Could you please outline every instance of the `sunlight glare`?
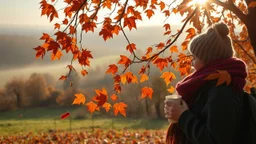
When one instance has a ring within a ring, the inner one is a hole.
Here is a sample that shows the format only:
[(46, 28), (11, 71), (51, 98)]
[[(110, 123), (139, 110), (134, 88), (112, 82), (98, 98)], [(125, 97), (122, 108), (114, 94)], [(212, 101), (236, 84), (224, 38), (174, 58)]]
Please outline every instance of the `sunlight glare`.
[(200, 5), (204, 5), (205, 4), (207, 0), (193, 0), (187, 4), (189, 5), (187, 6), (196, 5), (194, 4), (198, 5), (196, 4)]
[(193, 0), (193, 3), (202, 5), (203, 4), (208, 0)]

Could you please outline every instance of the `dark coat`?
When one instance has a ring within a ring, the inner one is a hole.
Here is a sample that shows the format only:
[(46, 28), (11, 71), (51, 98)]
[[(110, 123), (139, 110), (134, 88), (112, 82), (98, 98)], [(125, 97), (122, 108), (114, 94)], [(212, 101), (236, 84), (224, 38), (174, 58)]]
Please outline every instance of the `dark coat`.
[(198, 93), (196, 93), (197, 99), (192, 106), (190, 110), (186, 110), (180, 117), (178, 123), (178, 127), (184, 132), (186, 136), (182, 144), (245, 144), (243, 138), (243, 127), (244, 113), (243, 98), (241, 92), (234, 90), (232, 86), (226, 86), (226, 83), (221, 85), (216, 87), (217, 86), (206, 86), (200, 89)]

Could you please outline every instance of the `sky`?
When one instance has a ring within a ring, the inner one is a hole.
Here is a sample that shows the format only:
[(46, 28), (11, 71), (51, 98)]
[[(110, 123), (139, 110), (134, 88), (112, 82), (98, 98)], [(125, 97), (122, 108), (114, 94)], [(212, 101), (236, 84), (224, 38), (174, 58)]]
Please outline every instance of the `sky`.
[[(64, 74), (68, 71), (65, 67), (70, 63), (71, 55), (64, 55), (60, 61), (51, 61), (48, 54), (43, 60), (35, 58), (35, 51), (32, 49), (43, 43), (39, 39), (42, 35), (43, 32), (49, 33), (53, 33), (53, 24), (57, 21), (50, 23), (46, 16), (41, 16), (40, 3), (39, 5), (40, 0), (0, 0), (0, 19), (1, 17), (0, 26), (0, 79), (1, 77), (0, 88), (9, 80), (14, 77), (28, 77), (32, 72), (44, 73), (51, 72), (52, 76), (58, 77)], [(119, 36), (106, 42), (98, 35), (99, 31), (97, 29), (94, 33), (87, 34), (83, 36), (83, 45), (91, 50), (94, 57), (92, 61), (92, 65), (99, 66), (103, 64), (106, 68), (110, 64), (116, 63), (120, 54), (129, 54), (125, 49), (127, 42), (123, 36)], [(137, 25), (138, 29), (127, 34), (131, 42), (136, 43), (137, 48), (144, 53), (146, 48), (151, 45), (158, 43), (161, 41), (166, 40), (163, 36), (164, 31), (163, 24), (164, 18), (156, 17), (155, 19), (147, 20)], [(179, 18), (175, 17), (170, 20), (175, 24), (172, 28), (174, 30), (180, 27), (175, 25), (179, 22)], [(58, 5), (59, 8), (64, 6)]]
[[(1, 17), (0, 25), (13, 25), (40, 26), (52, 26), (55, 22), (59, 22), (58, 20), (54, 21), (51, 24), (45, 15), (41, 17), (40, 1), (42, 0), (0, 0), (1, 4), (0, 5), (0, 19)], [(155, 15), (158, 15), (157, 17), (153, 17), (152, 19), (148, 20), (145, 19), (144, 21), (139, 23), (138, 25), (145, 26), (162, 25), (165, 19), (163, 16), (158, 16), (160, 15), (156, 11)], [(177, 23), (181, 21), (181, 17), (177, 16), (172, 16), (172, 20), (168, 22)], [(64, 0), (59, 0), (59, 3), (56, 4), (56, 9), (60, 9), (65, 7), (64, 3), (62, 1)], [(61, 15), (60, 13), (60, 17), (63, 17), (62, 13)], [(61, 21), (63, 20), (62, 18)]]

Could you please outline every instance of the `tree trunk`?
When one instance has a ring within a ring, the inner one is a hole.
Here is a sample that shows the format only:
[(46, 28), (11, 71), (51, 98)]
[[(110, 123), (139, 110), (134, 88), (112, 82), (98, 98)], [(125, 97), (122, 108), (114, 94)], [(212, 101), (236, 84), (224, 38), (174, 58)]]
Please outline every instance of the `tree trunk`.
[(148, 107), (149, 103), (148, 105), (148, 101), (149, 100), (145, 99), (146, 109), (147, 117), (149, 117), (149, 105)]
[(157, 116), (157, 118), (161, 118), (161, 113), (160, 106), (160, 102), (156, 102), (158, 103), (155, 103), (155, 108)]
[(20, 108), (21, 106), (21, 98), (19, 93), (15, 90), (14, 89), (15, 96), (16, 94), (17, 102), (17, 107)]
[(254, 50), (254, 54), (256, 57), (256, 25), (255, 27), (256, 21), (256, 7), (252, 8), (249, 8), (248, 15), (247, 14), (247, 19), (246, 24), (245, 22), (247, 28), (251, 44)]

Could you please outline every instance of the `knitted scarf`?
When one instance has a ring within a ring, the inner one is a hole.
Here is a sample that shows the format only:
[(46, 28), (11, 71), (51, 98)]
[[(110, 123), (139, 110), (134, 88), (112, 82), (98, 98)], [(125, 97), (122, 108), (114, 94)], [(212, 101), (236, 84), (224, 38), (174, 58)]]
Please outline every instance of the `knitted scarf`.
[[(183, 100), (188, 104), (189, 108), (192, 106), (196, 97), (195, 93), (199, 91), (201, 87), (205, 85), (210, 80), (205, 80), (205, 78), (211, 74), (218, 72), (215, 70), (224, 70), (228, 72), (231, 76), (231, 83), (234, 89), (238, 90), (242, 90), (245, 85), (246, 81), (245, 78), (247, 77), (246, 66), (244, 62), (238, 59), (234, 58), (228, 58), (230, 59), (217, 60), (208, 64), (196, 71), (192, 73), (176, 84), (176, 89), (179, 95), (181, 95)], [(182, 140), (186, 139), (185, 138), (185, 134), (177, 127), (177, 124), (171, 124), (167, 130), (166, 141), (167, 144), (183, 144)]]

